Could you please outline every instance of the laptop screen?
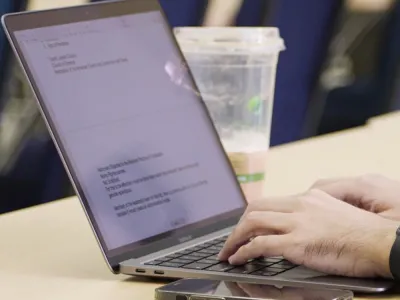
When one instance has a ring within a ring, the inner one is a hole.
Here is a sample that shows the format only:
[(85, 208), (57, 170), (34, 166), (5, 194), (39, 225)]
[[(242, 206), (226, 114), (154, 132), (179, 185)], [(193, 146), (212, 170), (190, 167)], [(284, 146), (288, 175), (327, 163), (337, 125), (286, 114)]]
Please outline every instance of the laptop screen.
[(85, 201), (98, 235), (103, 242), (107, 253), (116, 253), (128, 245), (132, 248), (160, 238), (167, 233), (179, 234), (183, 230), (189, 231), (206, 220), (216, 222), (223, 215), (244, 207), (243, 196), (202, 101), (198, 94), (191, 78), (184, 66), (184, 62), (162, 14), (158, 11), (147, 12), (16, 31), (14, 37), (27, 65), (40, 96), (40, 103), (46, 110), (68, 162), (69, 167)]

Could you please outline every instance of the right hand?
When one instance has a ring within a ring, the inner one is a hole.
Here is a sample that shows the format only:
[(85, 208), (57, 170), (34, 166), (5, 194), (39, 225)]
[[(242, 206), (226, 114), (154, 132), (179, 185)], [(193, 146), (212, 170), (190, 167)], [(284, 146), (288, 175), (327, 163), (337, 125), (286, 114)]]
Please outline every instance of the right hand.
[(341, 201), (319, 190), (313, 190), (306, 193), (287, 197), (266, 199), (250, 203), (241, 219), (226, 241), (224, 246), (219, 254), (219, 259), (223, 261), (227, 260), (234, 265), (241, 265), (254, 258), (265, 257), (281, 256), (295, 264), (304, 266), (327, 274), (354, 277), (382, 277), (391, 278), (389, 263), (390, 251), (395, 240), (398, 223), (384, 218)]
[(380, 175), (365, 175), (360, 177), (348, 178), (342, 178), (321, 180), (315, 183), (312, 187), (312, 189), (318, 189), (330, 195), (335, 198), (339, 199), (364, 210), (375, 213), (385, 218), (397, 221), (400, 221), (400, 182), (392, 180)]

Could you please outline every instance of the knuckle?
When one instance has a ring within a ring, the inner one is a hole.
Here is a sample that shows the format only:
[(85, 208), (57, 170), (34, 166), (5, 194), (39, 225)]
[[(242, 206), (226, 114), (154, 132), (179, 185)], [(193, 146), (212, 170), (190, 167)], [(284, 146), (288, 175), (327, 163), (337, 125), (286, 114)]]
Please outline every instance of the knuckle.
[(251, 211), (253, 212), (250, 212), (246, 215), (245, 220), (246, 223), (251, 226), (257, 226), (260, 222), (259, 213), (255, 211)]
[(243, 256), (243, 255), (249, 251), (249, 244), (244, 244), (246, 245), (243, 245), (237, 250), (235, 255)]
[(252, 243), (249, 243), (245, 246), (248, 247), (249, 249), (251, 248), (262, 249), (260, 248), (264, 246), (264, 242), (265, 238), (260, 236), (256, 237), (250, 242)]
[(306, 207), (311, 204), (319, 203), (322, 198), (326, 197), (326, 193), (321, 190), (314, 188), (309, 190), (303, 194), (299, 195), (298, 198), (299, 206), (304, 209)]

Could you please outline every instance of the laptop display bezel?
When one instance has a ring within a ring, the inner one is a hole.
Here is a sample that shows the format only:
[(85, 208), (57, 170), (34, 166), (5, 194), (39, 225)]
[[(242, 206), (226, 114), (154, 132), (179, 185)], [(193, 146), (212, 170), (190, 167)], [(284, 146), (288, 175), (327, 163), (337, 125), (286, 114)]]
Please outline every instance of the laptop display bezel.
[[(8, 38), (27, 77), (38, 103), (40, 110), (69, 176), (102, 250), (104, 256), (114, 272), (118, 272), (118, 264), (130, 258), (137, 258), (170, 247), (175, 246), (189, 239), (194, 239), (219, 230), (235, 225), (238, 221), (246, 206), (245, 198), (238, 182), (236, 187), (241, 195), (243, 202), (243, 207), (214, 217), (161, 234), (151, 238), (116, 249), (108, 250), (105, 242), (90, 208), (84, 192), (79, 182), (60, 138), (39, 90), (32, 72), (25, 59), (14, 33), (18, 31), (43, 27), (60, 25), (85, 21), (156, 11), (160, 12), (164, 18), (166, 26), (169, 26), (160, 4), (155, 0), (117, 1), (101, 2), (72, 7), (52, 9), (41, 11), (26, 12), (6, 15), (1, 19), (7, 34)], [(202, 109), (204, 109), (209, 120), (210, 132), (215, 137), (215, 142), (219, 144), (222, 152), (224, 152), (220, 139), (213, 125), (205, 104), (199, 96)], [(230, 169), (232, 179), (236, 181), (236, 176), (225, 152), (223, 156), (226, 161), (226, 167)], [(167, 30), (176, 46), (179, 49), (172, 30)], [(193, 87), (197, 89), (192, 76)], [(183, 62), (185, 62), (182, 52), (180, 52)]]

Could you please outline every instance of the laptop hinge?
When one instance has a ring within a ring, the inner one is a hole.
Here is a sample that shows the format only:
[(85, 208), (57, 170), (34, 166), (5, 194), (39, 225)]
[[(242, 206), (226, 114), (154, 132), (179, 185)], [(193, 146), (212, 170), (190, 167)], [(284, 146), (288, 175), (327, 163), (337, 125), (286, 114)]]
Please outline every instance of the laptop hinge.
[(115, 274), (119, 274), (120, 272), (120, 265), (119, 263), (115, 265), (109, 265), (111, 269), (111, 271)]

